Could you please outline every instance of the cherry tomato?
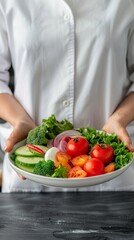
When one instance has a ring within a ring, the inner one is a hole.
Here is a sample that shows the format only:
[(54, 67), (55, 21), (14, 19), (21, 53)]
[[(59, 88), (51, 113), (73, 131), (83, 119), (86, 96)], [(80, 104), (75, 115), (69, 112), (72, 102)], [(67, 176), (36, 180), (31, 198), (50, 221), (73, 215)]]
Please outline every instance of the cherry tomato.
[(67, 164), (68, 162), (71, 158), (71, 156), (64, 152), (59, 151), (59, 152), (56, 153), (56, 160), (63, 164)]
[(112, 162), (110, 163), (106, 166), (104, 168), (104, 173), (109, 173), (115, 171), (115, 164)]
[(78, 166), (76, 166), (72, 168), (71, 169), (68, 174), (68, 178), (82, 178), (87, 177), (87, 173), (80, 167)]
[(89, 150), (89, 143), (85, 138), (81, 137), (75, 137), (73, 138), (68, 142), (66, 146), (66, 150), (67, 154), (68, 154), (72, 157), (76, 157), (76, 156), (88, 154)]
[(59, 152), (56, 153), (56, 160), (54, 164), (57, 169), (60, 165), (61, 163), (63, 167), (67, 167), (68, 171), (70, 170), (72, 166), (70, 164), (70, 160), (71, 158), (67, 153), (59, 151)]
[(99, 159), (95, 158), (91, 158), (84, 164), (83, 169), (87, 174), (87, 176), (95, 176), (100, 175), (104, 173), (104, 163)]
[(78, 166), (83, 167), (84, 164), (89, 160), (89, 156), (87, 155), (80, 155), (72, 159), (71, 160), (71, 164), (72, 162), (73, 166)]
[(110, 145), (106, 144), (96, 144), (92, 149), (90, 153), (90, 156), (94, 158), (98, 158), (103, 161), (104, 164), (107, 164), (111, 162), (112, 160), (113, 162), (114, 154), (114, 150)]
[(62, 166), (67, 168), (68, 170), (69, 171), (70, 171), (72, 167), (71, 167), (69, 163), (61, 163), (59, 161), (55, 161), (55, 163), (54, 164), (57, 169), (60, 165), (61, 164)]

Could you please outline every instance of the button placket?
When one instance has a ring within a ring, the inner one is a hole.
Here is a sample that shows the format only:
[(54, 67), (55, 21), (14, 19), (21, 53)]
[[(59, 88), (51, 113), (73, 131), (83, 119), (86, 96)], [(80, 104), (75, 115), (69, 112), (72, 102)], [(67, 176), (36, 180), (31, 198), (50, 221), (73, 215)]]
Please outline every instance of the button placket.
[(70, 105), (70, 104), (68, 100), (64, 100), (63, 103), (63, 107), (66, 107)]
[(70, 15), (66, 13), (64, 16), (64, 20), (66, 21), (70, 20)]
[(62, 106), (66, 112), (67, 117), (72, 123), (73, 121), (74, 102), (74, 73), (75, 55), (75, 35), (74, 22), (74, 18), (73, 13), (68, 4), (64, 1), (63, 0), (64, 6), (64, 8), (62, 14), (62, 20), (64, 25), (65, 23), (65, 30), (66, 40), (65, 42), (67, 47), (66, 50), (66, 69), (67, 73), (66, 74), (68, 83), (67, 92), (68, 93), (67, 95), (62, 102)]

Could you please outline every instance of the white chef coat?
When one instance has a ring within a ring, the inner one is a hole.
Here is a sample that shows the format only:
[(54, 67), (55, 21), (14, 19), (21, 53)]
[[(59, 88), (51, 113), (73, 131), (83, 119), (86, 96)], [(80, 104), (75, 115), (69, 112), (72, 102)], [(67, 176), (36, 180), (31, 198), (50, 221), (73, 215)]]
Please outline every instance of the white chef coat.
[[(42, 118), (48, 118), (53, 112), (58, 120), (66, 118), (72, 122), (75, 127), (89, 126), (100, 130), (108, 118), (113, 112), (117, 106), (129, 92), (134, 91), (134, 0), (65, 0), (22, 0), (0, 0), (0, 93), (7, 93), (12, 94), (8, 86), (9, 80), (9, 69), (12, 63), (15, 74), (15, 88), (14, 95), (38, 125), (41, 123)], [(3, 174), (3, 192), (24, 191), (41, 191), (43, 187), (30, 181), (22, 181), (11, 168), (5, 155)], [(134, 190), (134, 166), (132, 165), (123, 175), (107, 183), (91, 187), (87, 190)], [(128, 130), (132, 138), (134, 134), (134, 126), (132, 122)], [(52, 188), (43, 188), (47, 191), (55, 190)]]

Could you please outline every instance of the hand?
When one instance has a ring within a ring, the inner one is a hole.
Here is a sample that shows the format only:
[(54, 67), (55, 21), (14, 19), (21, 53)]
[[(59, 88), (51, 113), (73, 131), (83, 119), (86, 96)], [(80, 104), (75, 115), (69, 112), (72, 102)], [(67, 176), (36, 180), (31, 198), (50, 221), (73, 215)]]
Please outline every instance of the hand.
[(102, 130), (103, 130), (109, 133), (113, 133), (114, 132), (120, 139), (120, 140), (124, 142), (129, 151), (134, 152), (134, 147), (132, 146), (132, 142), (130, 137), (127, 131), (125, 126), (123, 126), (123, 124), (119, 121), (117, 120), (115, 116), (111, 116), (103, 127)]
[[(20, 122), (15, 125), (13, 130), (6, 142), (5, 152), (7, 152), (11, 151), (15, 143), (16, 143), (26, 138), (28, 134), (29, 131), (36, 126), (33, 122), (30, 121), (30, 123), (26, 122)], [(19, 174), (17, 175), (23, 180), (27, 179), (26, 178)]]
[(13, 129), (13, 130), (10, 135), (6, 142), (5, 152), (10, 152), (16, 143), (26, 138), (28, 134), (28, 132), (33, 128), (37, 126), (33, 123), (35, 122), (29, 121), (31, 122), (20, 122), (16, 123), (16, 124)]

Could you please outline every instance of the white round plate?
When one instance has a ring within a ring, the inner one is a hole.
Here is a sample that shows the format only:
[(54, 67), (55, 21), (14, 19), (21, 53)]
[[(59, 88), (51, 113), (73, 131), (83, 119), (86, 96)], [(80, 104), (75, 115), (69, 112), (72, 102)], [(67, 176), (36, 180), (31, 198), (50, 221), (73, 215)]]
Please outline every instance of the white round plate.
[(42, 176), (27, 172), (15, 166), (13, 161), (10, 158), (11, 153), (15, 151), (18, 147), (25, 145), (26, 140), (23, 140), (15, 145), (13, 149), (8, 155), (11, 167), (18, 173), (25, 177), (26, 178), (42, 185), (51, 187), (70, 188), (74, 188), (87, 187), (103, 183), (113, 179), (117, 177), (128, 169), (128, 167), (132, 164), (133, 160), (128, 164), (124, 167), (120, 169), (110, 173), (104, 174), (98, 176), (82, 178), (55, 178)]

